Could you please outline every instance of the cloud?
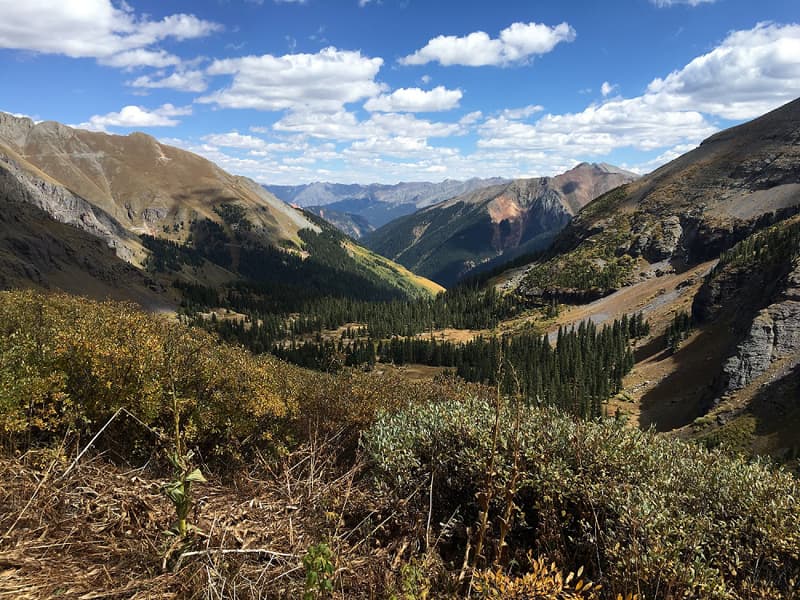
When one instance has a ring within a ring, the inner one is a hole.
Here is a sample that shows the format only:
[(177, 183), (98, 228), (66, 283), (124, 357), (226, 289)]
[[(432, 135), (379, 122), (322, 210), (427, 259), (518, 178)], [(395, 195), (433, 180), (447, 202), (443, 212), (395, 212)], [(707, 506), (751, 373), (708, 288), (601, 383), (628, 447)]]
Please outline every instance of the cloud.
[(436, 122), (418, 118), (410, 114), (388, 113), (375, 113), (368, 120), (360, 121), (355, 114), (349, 111), (340, 111), (336, 113), (292, 112), (285, 116), (273, 125), (273, 129), (278, 132), (301, 134), (316, 138), (329, 139), (338, 141), (359, 140), (374, 138), (398, 136), (417, 139), (442, 138), (466, 133), (466, 126), (461, 123)]
[[(796, 97), (800, 88), (800, 25), (760, 24), (750, 30), (733, 32), (711, 51), (692, 60), (687, 65), (663, 78), (654, 79), (641, 96), (630, 98), (611, 98), (575, 113), (545, 115), (533, 123), (523, 122), (508, 112), (484, 121), (479, 128), (479, 147), (489, 149), (514, 149), (532, 151), (554, 151), (581, 156), (595, 156), (607, 154), (619, 148), (633, 148), (644, 152), (671, 147), (685, 148), (695, 145), (720, 128), (710, 118), (743, 120), (756, 117)], [(603, 87), (609, 92), (614, 89), (605, 83)]]
[(524, 107), (513, 109), (504, 109), (501, 114), (508, 119), (513, 120), (518, 120), (525, 119), (535, 114), (544, 110), (544, 107), (540, 105), (528, 105)]
[(202, 139), (210, 144), (217, 146), (243, 149), (250, 150), (262, 150), (266, 148), (267, 144), (263, 139), (248, 135), (239, 134), (238, 132), (234, 131), (229, 133), (205, 135)]
[(707, 122), (703, 115), (694, 111), (661, 111), (640, 97), (631, 99), (616, 99), (597, 105), (591, 105), (579, 113), (548, 114), (531, 124), (502, 116), (486, 120), (479, 128), (481, 138), (477, 145), (482, 148), (523, 149), (533, 151), (555, 151), (580, 155), (605, 155), (618, 148), (628, 147), (646, 151), (690, 141), (697, 142), (718, 130)]
[(609, 95), (618, 87), (616, 84), (612, 84), (607, 81), (604, 81), (601, 86), (601, 93), (604, 98)]
[(716, 0), (650, 0), (652, 4), (659, 8), (668, 8), (677, 5), (687, 5), (693, 7), (703, 4), (716, 2)]
[(139, 77), (132, 81), (126, 82), (126, 85), (133, 87), (153, 89), (154, 88), (162, 88), (188, 92), (204, 92), (207, 88), (207, 82), (204, 75), (201, 71), (193, 70), (187, 70), (185, 71), (176, 71), (168, 76), (159, 75), (156, 79), (146, 75)]
[(0, 48), (25, 50), (47, 54), (59, 54), (74, 58), (94, 58), (104, 64), (119, 67), (145, 66), (162, 67), (178, 63), (180, 59), (151, 46), (165, 39), (182, 40), (203, 37), (220, 30), (221, 25), (186, 14), (173, 14), (155, 22), (145, 16), (137, 17), (127, 4), (122, 3), (120, 8), (115, 7), (110, 0), (64, 0), (57, 2), (46, 0), (26, 0), (22, 2), (3, 0), (0, 4)]
[[(373, 112), (367, 116), (338, 102), (335, 112), (295, 103), (273, 125), (249, 129), (265, 136), (265, 140), (235, 132), (206, 137), (194, 149), (233, 172), (245, 174), (263, 182), (284, 183), (330, 179), (343, 182), (433, 180), (447, 177), (461, 179), (477, 176), (533, 177), (563, 172), (583, 160), (616, 160), (634, 150), (631, 166), (621, 165), (643, 174), (691, 149), (726, 123), (722, 120), (752, 118), (795, 98), (800, 87), (798, 25), (761, 24), (749, 30), (730, 33), (709, 50), (675, 71), (653, 79), (640, 95), (624, 99), (613, 91), (599, 101), (567, 113), (547, 112), (538, 104), (510, 108), (485, 115), (475, 111), (449, 121), (423, 118), (411, 112)], [(366, 98), (388, 98), (394, 96), (387, 91)], [(266, 142), (266, 135), (277, 136), (279, 143)], [(636, 160), (636, 152), (647, 153), (646, 158)]]
[(463, 96), (461, 90), (449, 90), (442, 86), (438, 86), (429, 91), (418, 88), (400, 88), (389, 94), (369, 99), (364, 105), (365, 109), (372, 112), (433, 112), (450, 110), (459, 106), (459, 102)]
[(646, 95), (653, 98), (653, 103), (667, 110), (695, 110), (729, 119), (747, 119), (755, 117), (797, 97), (800, 86), (800, 24), (780, 25), (769, 23), (761, 23), (752, 29), (732, 32), (722, 43), (709, 52), (694, 59), (684, 67), (671, 73), (663, 79), (657, 78), (648, 85)]
[(696, 148), (697, 144), (681, 144), (672, 147), (650, 160), (640, 164), (629, 166), (619, 165), (638, 174), (645, 174), (671, 161)]
[(163, 50), (134, 49), (122, 52), (106, 57), (98, 58), (98, 63), (108, 66), (126, 69), (132, 69), (138, 67), (146, 67), (161, 68), (178, 65), (182, 62), (180, 58)]
[(553, 50), (559, 42), (572, 42), (576, 36), (575, 30), (565, 22), (553, 27), (533, 22), (529, 23), (516, 22), (500, 32), (499, 38), (492, 38), (484, 31), (476, 31), (462, 37), (441, 35), (432, 39), (421, 49), (408, 56), (400, 59), (400, 63), (406, 65), (422, 65), (437, 61), (444, 66), (457, 65), (472, 66), (503, 65), (526, 62), (534, 56), (545, 54)]
[(181, 122), (173, 117), (192, 115), (192, 106), (176, 107), (171, 104), (165, 104), (155, 109), (149, 110), (140, 106), (131, 105), (123, 107), (119, 112), (113, 112), (102, 115), (94, 115), (86, 122), (77, 125), (74, 127), (99, 131), (104, 131), (109, 127), (139, 128), (158, 127), (171, 127), (177, 125)]
[(465, 115), (459, 120), (459, 124), (464, 127), (468, 127), (476, 123), (483, 117), (483, 113), (480, 111), (474, 111)]
[[(404, 136), (395, 136), (397, 137), (379, 138), (370, 138), (366, 140), (360, 140), (352, 143), (350, 148), (344, 152), (351, 155), (356, 154), (368, 156), (384, 155), (402, 158), (413, 157), (419, 158), (422, 151), (433, 151), (424, 138), (416, 138)], [(444, 149), (451, 151), (451, 149)]]
[(313, 54), (289, 54), (281, 56), (266, 55), (217, 60), (208, 67), (207, 74), (213, 76), (232, 75), (231, 85), (198, 99), (202, 103), (212, 103), (224, 108), (245, 108), (268, 111), (290, 110), (339, 111), (347, 104), (378, 95), (385, 87), (374, 79), (383, 63), (383, 59), (363, 56), (359, 51), (345, 51), (330, 47)]
[(253, 156), (267, 156), (277, 152), (294, 152), (309, 150), (309, 145), (302, 140), (293, 140), (281, 142), (267, 142), (266, 140), (253, 136), (240, 133), (236, 131), (231, 132), (211, 134), (203, 136), (202, 140), (208, 144), (215, 147), (232, 148), (246, 151)]

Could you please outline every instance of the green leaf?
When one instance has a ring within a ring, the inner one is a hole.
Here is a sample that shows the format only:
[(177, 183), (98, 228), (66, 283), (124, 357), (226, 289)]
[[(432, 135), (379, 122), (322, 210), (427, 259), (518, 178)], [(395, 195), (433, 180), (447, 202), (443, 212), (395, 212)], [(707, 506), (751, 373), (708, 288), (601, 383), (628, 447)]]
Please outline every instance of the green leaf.
[(199, 468), (197, 468), (187, 475), (185, 479), (188, 482), (198, 482), (203, 483), (208, 482), (202, 474)]

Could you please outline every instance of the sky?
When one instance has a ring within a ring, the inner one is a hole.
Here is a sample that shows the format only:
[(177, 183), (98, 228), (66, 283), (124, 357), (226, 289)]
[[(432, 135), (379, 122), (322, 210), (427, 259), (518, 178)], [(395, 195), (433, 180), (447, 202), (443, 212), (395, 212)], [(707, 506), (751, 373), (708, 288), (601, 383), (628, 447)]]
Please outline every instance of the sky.
[(758, 116), (800, 96), (800, 0), (164, 0), (0, 0), (0, 111), (116, 134), (144, 131), (163, 142), (197, 152), (231, 172), (271, 184), (297, 184), (319, 181), (358, 183), (555, 175), (583, 161), (607, 162), (644, 174), (689, 150), (716, 131)]

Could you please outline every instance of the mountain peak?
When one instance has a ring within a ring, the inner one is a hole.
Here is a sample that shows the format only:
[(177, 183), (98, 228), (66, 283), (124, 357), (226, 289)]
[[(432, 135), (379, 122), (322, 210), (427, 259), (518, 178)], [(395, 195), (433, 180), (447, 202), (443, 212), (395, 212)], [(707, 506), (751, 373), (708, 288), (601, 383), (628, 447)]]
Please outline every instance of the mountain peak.
[(446, 286), (454, 283), (469, 270), (484, 263), (506, 259), (545, 247), (582, 207), (596, 197), (632, 179), (628, 174), (614, 172), (589, 163), (583, 163), (555, 177), (521, 179), (481, 188), (453, 197), (391, 222), (363, 238), (371, 248)]

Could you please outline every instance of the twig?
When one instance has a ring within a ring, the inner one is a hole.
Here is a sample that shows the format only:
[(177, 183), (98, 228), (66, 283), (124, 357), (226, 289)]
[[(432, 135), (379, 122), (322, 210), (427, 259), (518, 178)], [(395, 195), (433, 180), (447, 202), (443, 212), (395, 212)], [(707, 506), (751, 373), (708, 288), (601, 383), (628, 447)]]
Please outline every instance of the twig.
[(429, 494), (429, 508), (427, 520), (426, 529), (425, 541), (426, 551), (430, 550), (430, 538), (431, 522), (433, 506), (433, 492), (434, 474), (434, 470), (431, 471)]
[[(14, 529), (33, 502), (42, 486), (47, 480), (57, 461), (56, 457), (51, 463), (25, 506), (4, 535), (3, 538), (8, 538), (13, 530)], [(61, 449), (63, 451), (63, 441)]]
[(78, 462), (104, 431), (124, 409), (120, 407), (105, 424), (95, 435), (79, 454), (76, 457), (66, 470), (59, 478), (59, 480), (64, 478), (75, 467)]
[(205, 556), (210, 557), (214, 555), (241, 554), (261, 554), (269, 556), (272, 558), (299, 558), (294, 554), (278, 552), (266, 549), (220, 549), (201, 550), (184, 552), (180, 554), (173, 568), (174, 573), (178, 571), (184, 558), (195, 556)]

